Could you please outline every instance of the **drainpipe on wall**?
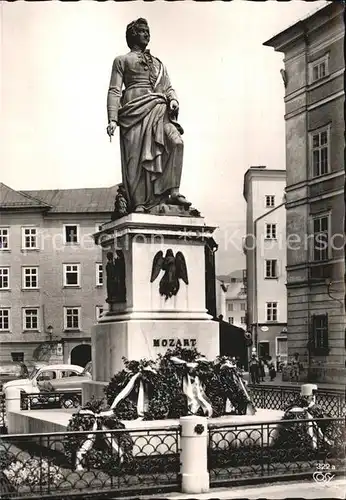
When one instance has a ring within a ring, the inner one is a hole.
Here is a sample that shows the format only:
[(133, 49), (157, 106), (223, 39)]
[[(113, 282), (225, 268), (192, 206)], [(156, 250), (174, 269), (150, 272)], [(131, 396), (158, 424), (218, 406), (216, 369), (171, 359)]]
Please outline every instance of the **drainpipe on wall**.
[[(311, 330), (312, 327), (311, 322), (310, 297), (311, 289), (310, 271), (310, 267), (308, 265), (308, 282), (307, 313), (307, 355), (308, 367), (307, 380), (310, 380), (312, 361), (312, 356), (310, 348)], [(305, 118), (305, 139), (306, 149), (305, 153), (306, 157), (306, 179), (309, 179), (310, 158), (309, 157), (309, 135), (308, 131), (309, 127), (308, 115), (308, 111), (306, 109)], [(308, 37), (306, 27), (304, 26), (304, 31), (305, 55), (305, 85), (307, 89), (309, 82), (309, 72), (308, 49)], [(310, 214), (307, 212), (306, 225), (306, 234), (309, 234), (309, 218)], [(310, 260), (310, 250), (308, 247), (308, 263)], [(307, 209), (309, 211), (309, 203)]]

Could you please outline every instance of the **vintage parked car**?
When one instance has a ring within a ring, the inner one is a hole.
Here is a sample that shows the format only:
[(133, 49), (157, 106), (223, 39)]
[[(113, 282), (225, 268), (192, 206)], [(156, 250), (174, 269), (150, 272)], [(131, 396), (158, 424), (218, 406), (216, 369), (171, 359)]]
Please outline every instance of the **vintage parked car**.
[(23, 378), (29, 376), (29, 372), (26, 366), (23, 362), (12, 362), (4, 362), (0, 364), (0, 390), (2, 390), (4, 384), (10, 381)]
[(35, 368), (26, 379), (16, 379), (3, 385), (3, 391), (9, 387), (16, 387), (20, 389), (22, 393), (35, 396), (28, 396), (22, 399), (22, 409), (34, 408), (47, 408), (48, 405), (51, 408), (71, 408), (80, 405), (80, 398), (62, 394), (56, 396), (45, 393), (45, 384), (49, 381), (57, 380), (57, 381), (83, 373), (83, 369), (81, 366), (68, 364), (57, 364), (55, 365), (49, 365)]
[(27, 378), (18, 379), (8, 382), (3, 385), (3, 390), (5, 390), (9, 387), (16, 387), (29, 394), (40, 392), (41, 386), (42, 383), (49, 380), (59, 380), (70, 376), (74, 376), (82, 373), (83, 369), (81, 366), (68, 364), (54, 364), (35, 368)]
[(44, 383), (42, 389), (49, 391), (60, 391), (67, 392), (71, 391), (82, 390), (82, 382), (88, 381), (92, 379), (92, 363), (91, 361), (87, 363), (82, 373), (72, 376), (56, 379), (52, 379)]

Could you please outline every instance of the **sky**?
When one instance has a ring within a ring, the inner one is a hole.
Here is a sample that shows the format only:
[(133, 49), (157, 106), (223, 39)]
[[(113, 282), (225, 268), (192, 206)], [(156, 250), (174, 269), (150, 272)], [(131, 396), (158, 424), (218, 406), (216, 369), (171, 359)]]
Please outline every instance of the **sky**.
[(0, 51), (1, 76), (0, 139), (1, 181), (17, 190), (79, 188), (111, 186), (121, 181), (119, 139), (117, 133), (111, 144), (106, 133), (106, 100), (112, 62), (115, 57), (128, 51), (125, 39), (126, 24), (141, 16), (148, 20), (151, 32), (150, 49), (166, 66), (180, 102), (179, 120), (184, 129), (184, 164), (181, 191), (205, 217), (207, 223), (219, 227), (214, 236), (219, 245), (216, 261), (218, 273), (225, 274), (246, 266), (240, 245), (245, 232), (246, 204), (242, 194), (244, 173), (252, 165), (265, 165), (270, 169), (285, 169), (284, 87), (279, 70), (284, 67), (282, 54), (262, 43), (328, 2), (323, 1), (257, 2), (238, 0), (230, 2), (167, 2), (159, 0), (152, 2), (101, 2), (83, 0), (79, 2), (1, 2)]

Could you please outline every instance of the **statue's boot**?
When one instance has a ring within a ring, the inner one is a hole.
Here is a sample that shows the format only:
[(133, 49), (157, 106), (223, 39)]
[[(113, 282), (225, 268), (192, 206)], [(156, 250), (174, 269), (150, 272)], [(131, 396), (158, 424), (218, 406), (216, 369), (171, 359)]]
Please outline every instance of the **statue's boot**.
[(191, 202), (188, 201), (184, 196), (179, 193), (172, 193), (170, 196), (168, 203), (171, 204), (180, 205), (185, 207), (186, 208), (190, 207), (191, 206)]
[(142, 205), (140, 205), (136, 207), (134, 211), (136, 213), (145, 213), (146, 211), (145, 207)]

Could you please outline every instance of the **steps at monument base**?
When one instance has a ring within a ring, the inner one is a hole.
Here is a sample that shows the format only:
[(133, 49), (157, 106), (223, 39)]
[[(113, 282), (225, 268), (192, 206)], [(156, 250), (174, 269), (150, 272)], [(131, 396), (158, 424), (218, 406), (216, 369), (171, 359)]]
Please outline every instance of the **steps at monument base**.
[[(224, 449), (229, 447), (230, 443), (235, 447), (256, 443), (264, 446), (272, 444), (276, 436), (275, 425), (268, 426), (264, 425), (262, 432), (260, 424), (279, 421), (283, 416), (284, 412), (279, 410), (257, 409), (256, 415), (228, 415), (208, 419), (208, 425), (226, 426), (226, 428), (214, 429), (211, 444), (212, 448)], [(123, 421), (128, 431), (137, 431), (134, 435), (133, 455), (149, 456), (176, 453), (175, 435), (173, 435), (173, 430), (179, 423), (179, 419), (167, 419), (165, 420), (147, 421), (139, 420)], [(23, 434), (65, 432), (69, 421), (72, 415), (77, 410), (31, 410), (11, 412), (10, 417), (13, 423), (10, 433)], [(227, 430), (227, 426), (247, 424), (243, 430), (240, 428)], [(63, 445), (57, 442), (54, 448), (58, 449)], [(180, 436), (177, 443), (180, 449)], [(171, 426), (172, 431), (168, 430)]]

